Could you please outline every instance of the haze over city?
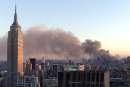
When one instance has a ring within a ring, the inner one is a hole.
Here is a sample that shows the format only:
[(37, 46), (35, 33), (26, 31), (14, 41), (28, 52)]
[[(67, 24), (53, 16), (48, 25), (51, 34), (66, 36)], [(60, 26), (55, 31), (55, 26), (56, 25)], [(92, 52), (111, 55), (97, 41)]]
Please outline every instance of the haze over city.
[[(55, 0), (57, 1), (51, 0), (27, 0), (29, 1), (22, 0), (18, 0), (17, 3), (18, 15), (18, 19), (21, 25), (22, 25), (22, 29), (26, 32), (31, 28), (37, 27), (44, 30), (44, 29), (51, 30), (60, 29), (64, 31), (62, 32), (69, 32), (73, 33), (74, 37), (78, 38), (83, 43), (86, 39), (90, 39), (94, 41), (96, 40), (101, 42), (102, 46), (103, 49), (108, 50), (114, 55), (118, 54), (122, 56), (126, 56), (130, 55), (130, 48), (129, 43), (130, 45), (130, 38), (129, 40), (130, 34), (130, 4), (129, 6), (130, 2), (129, 0), (61, 0)], [(14, 5), (15, 1), (13, 0), (3, 0), (0, 4), (0, 13), (1, 11), (0, 19), (3, 21), (0, 21), (0, 36), (1, 38), (7, 35), (7, 31), (9, 30), (9, 27), (12, 22), (12, 19), (14, 11)]]
[(1, 18), (0, 25), (0, 87), (130, 87), (130, 38), (130, 1), (126, 0), (52, 0), (32, 0), (28, 1), (22, 0), (5, 0), (0, 3), (0, 20)]

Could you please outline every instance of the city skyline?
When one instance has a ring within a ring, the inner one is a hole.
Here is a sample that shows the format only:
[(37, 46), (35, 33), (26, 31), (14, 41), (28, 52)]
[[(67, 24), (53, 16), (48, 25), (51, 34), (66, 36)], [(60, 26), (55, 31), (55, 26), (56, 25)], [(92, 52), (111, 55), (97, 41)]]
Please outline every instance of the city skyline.
[[(1, 4), (0, 5), (0, 10), (3, 9), (3, 11), (7, 13), (3, 13), (0, 17), (2, 20), (0, 23), (0, 28), (2, 28), (0, 34), (0, 87), (87, 87), (119, 87), (117, 86), (126, 87), (130, 87), (130, 61), (129, 46), (130, 42), (129, 37), (129, 8), (128, 1), (114, 0), (116, 1), (93, 0), (77, 1), (73, 0), (53, 1), (27, 1), (26, 3), (22, 0), (11, 0), (13, 7), (10, 2), (6, 1)], [(5, 2), (8, 3), (4, 9)], [(12, 7), (14, 9), (5, 9)], [(8, 26), (8, 30), (4, 29)], [(7, 12), (13, 11), (11, 13)], [(13, 17), (11, 16), (13, 12)], [(9, 20), (7, 19), (9, 15)], [(10, 25), (5, 25), (9, 23)]]
[[(129, 46), (130, 42), (129, 38), (130, 28), (130, 9), (129, 3), (130, 1), (126, 0), (122, 1), (123, 0), (112, 0), (106, 1), (108, 0), (91, 0), (93, 1), (85, 0), (76, 0), (78, 1), (73, 0), (69, 1), (69, 0), (58, 1), (60, 0), (54, 1), (45, 1), (40, 0), (38, 1), (28, 1), (20, 0), (22, 1), (17, 2), (18, 12), (20, 23), (21, 24), (24, 31), (26, 31), (29, 27), (36, 26), (44, 25), (48, 27), (57, 27), (71, 32), (75, 35), (82, 41), (86, 40), (84, 39), (89, 39), (101, 41), (103, 49), (104, 48), (110, 50), (110, 52), (114, 54), (118, 54), (122, 56), (125, 56), (130, 55), (130, 50)], [(3, 21), (0, 21), (0, 37), (4, 36), (8, 30), (9, 28), (10, 23), (12, 23), (13, 10), (14, 2), (13, 0), (6, 0), (1, 3), (0, 4), (0, 8), (1, 14), (0, 19)]]

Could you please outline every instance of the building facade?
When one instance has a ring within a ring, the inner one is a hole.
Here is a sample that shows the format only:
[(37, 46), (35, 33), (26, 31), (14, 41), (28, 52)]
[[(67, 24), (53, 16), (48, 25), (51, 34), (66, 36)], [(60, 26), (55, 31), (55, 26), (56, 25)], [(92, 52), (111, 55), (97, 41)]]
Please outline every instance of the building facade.
[(8, 33), (7, 49), (7, 55), (8, 71), (8, 83), (10, 87), (15, 87), (16, 77), (18, 74), (21, 75), (23, 74), (23, 32), (21, 31), (21, 27), (18, 22), (16, 8), (15, 6), (15, 11), (13, 24), (10, 26), (10, 31)]
[(109, 72), (102, 71), (98, 70), (100, 71), (87, 70), (89, 71), (69, 71), (59, 72), (58, 77), (58, 87), (110, 87), (109, 82)]

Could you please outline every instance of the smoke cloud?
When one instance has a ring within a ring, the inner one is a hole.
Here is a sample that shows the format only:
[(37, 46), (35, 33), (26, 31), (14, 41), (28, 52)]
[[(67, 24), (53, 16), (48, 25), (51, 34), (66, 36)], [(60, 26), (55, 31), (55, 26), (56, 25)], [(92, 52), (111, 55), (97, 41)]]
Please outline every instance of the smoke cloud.
[(7, 57), (7, 36), (3, 36), (5, 37), (0, 37), (0, 60), (5, 60)]
[(27, 56), (44, 56), (65, 57), (80, 57), (82, 53), (80, 46), (81, 43), (80, 43), (79, 39), (72, 34), (73, 33), (62, 31), (64, 30), (56, 29), (52, 29), (36, 27), (33, 27), (29, 29), (29, 30), (25, 32), (25, 51)]
[(109, 54), (110, 56), (109, 51), (107, 51), (101, 48), (101, 43), (98, 41), (86, 40), (86, 41), (82, 43), (81, 47), (84, 52), (85, 53), (92, 57), (96, 57), (105, 55), (109, 56)]
[[(42, 58), (44, 56), (60, 58), (68, 58), (66, 57), (75, 58), (83, 58), (85, 57), (94, 58), (103, 56), (108, 58), (112, 57), (108, 50), (107, 51), (101, 48), (101, 43), (98, 41), (87, 40), (82, 43), (80, 42), (79, 38), (78, 38), (73, 34), (71, 32), (67, 32), (61, 29), (57, 29), (38, 26), (34, 27), (32, 27), (28, 29), (28, 30), (24, 32), (24, 57), (26, 58), (33, 57), (38, 58)], [(6, 59), (7, 55), (7, 36), (0, 38), (0, 59)]]

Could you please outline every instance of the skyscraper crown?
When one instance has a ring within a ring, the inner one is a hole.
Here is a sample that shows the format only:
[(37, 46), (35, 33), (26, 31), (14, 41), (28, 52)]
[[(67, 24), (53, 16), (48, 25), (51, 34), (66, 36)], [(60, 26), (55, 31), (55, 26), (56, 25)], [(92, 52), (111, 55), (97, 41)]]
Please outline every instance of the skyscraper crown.
[(15, 9), (14, 18), (12, 26), (19, 26), (20, 28), (19, 22), (18, 24), (17, 12), (17, 8), (15, 4)]

